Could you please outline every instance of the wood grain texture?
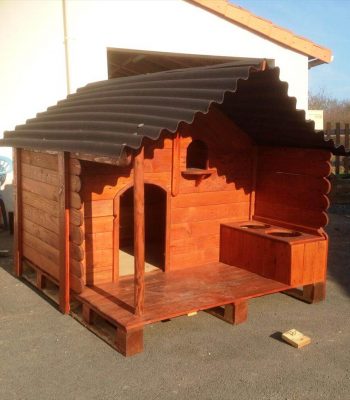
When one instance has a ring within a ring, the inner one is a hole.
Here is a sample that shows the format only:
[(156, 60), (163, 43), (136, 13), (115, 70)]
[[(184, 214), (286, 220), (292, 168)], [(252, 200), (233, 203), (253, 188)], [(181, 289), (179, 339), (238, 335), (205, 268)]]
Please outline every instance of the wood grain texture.
[(80, 160), (74, 158), (70, 158), (69, 161), (69, 168), (70, 174), (79, 176), (80, 175), (81, 175), (82, 170), (82, 166)]
[(52, 200), (46, 199), (39, 194), (34, 193), (26, 191), (27, 190), (22, 190), (22, 200), (24, 205), (27, 205), (37, 210), (42, 211), (54, 217), (58, 217), (58, 204), (56, 201)]
[(144, 281), (145, 259), (145, 208), (144, 185), (144, 170), (143, 166), (144, 158), (144, 153), (143, 148), (134, 156), (134, 235), (134, 299), (135, 315), (142, 315), (144, 306)]
[(23, 243), (23, 256), (31, 262), (39, 267), (46, 273), (50, 276), (57, 280), (59, 279), (59, 272), (58, 263), (53, 261), (45, 256), (45, 255), (36, 249), (31, 247), (25, 243)]
[(186, 315), (192, 312), (225, 305), (255, 297), (288, 289), (289, 286), (260, 276), (236, 267), (217, 262), (192, 268), (164, 273), (160, 271), (145, 275), (145, 300), (144, 313), (138, 316), (133, 313), (133, 292), (129, 290), (133, 283), (133, 277), (126, 277), (121, 279), (116, 283), (99, 284), (85, 289), (83, 293), (78, 297), (79, 301), (89, 305), (94, 310), (113, 324), (122, 327), (127, 331), (139, 328), (147, 324), (182, 315)]
[(70, 191), (70, 207), (76, 209), (80, 210), (82, 207), (82, 201), (80, 196), (78, 193)]
[(287, 223), (296, 226), (303, 226), (307, 228), (317, 230), (328, 224), (328, 218), (325, 212), (329, 206), (329, 201), (326, 195), (330, 190), (330, 183), (326, 178), (330, 172), (330, 152), (323, 150), (293, 149), (261, 147), (259, 151), (258, 172), (256, 193), (255, 218), (261, 217)]
[(56, 187), (57, 187), (58, 183), (58, 177), (57, 172), (46, 168), (41, 167), (37, 167), (37, 166), (24, 163), (22, 163), (22, 176), (36, 181), (41, 182), (52, 185)]
[(58, 219), (59, 223), (59, 258), (58, 262), (59, 268), (59, 308), (62, 313), (68, 313), (70, 308), (70, 272), (69, 265), (70, 257), (69, 230), (70, 218), (69, 199), (70, 195), (69, 190), (69, 153), (60, 152), (58, 155), (58, 177), (59, 181), (58, 202), (59, 215)]
[(43, 152), (38, 152), (26, 150), (22, 150), (22, 154), (21, 161), (26, 164), (47, 169), (54, 171), (58, 171), (57, 159), (57, 155), (47, 153)]
[(82, 183), (81, 184), (81, 179), (79, 176), (72, 174), (70, 176), (70, 190), (73, 192), (79, 193), (81, 189)]
[(23, 218), (23, 231), (24, 231), (30, 234), (39, 240), (58, 250), (59, 248), (59, 238), (58, 234), (53, 232), (49, 230), (44, 227), (37, 224), (36, 223), (25, 218)]
[(301, 233), (297, 236), (285, 237), (270, 235), (269, 232), (275, 232), (282, 229), (275, 226), (271, 226), (266, 229), (255, 229), (239, 228), (243, 223), (221, 225), (220, 261), (242, 268), (268, 278), (282, 282), (295, 287), (309, 284), (315, 282), (324, 280), (327, 266), (327, 241), (323, 236), (305, 233)]
[(14, 149), (13, 152), (14, 181), (13, 183), (14, 185), (14, 272), (17, 277), (21, 276), (23, 272), (22, 260), (23, 254), (23, 247), (22, 236), (23, 230), (22, 226), (23, 220), (23, 210), (22, 195), (23, 193), (22, 182), (21, 163), (23, 152), (21, 149)]
[(37, 194), (44, 198), (48, 200), (51, 200), (57, 202), (58, 200), (58, 187), (42, 182), (37, 181), (26, 177), (22, 177), (22, 185), (23, 189), (29, 192)]
[(174, 197), (178, 195), (179, 191), (179, 186), (181, 175), (181, 167), (180, 163), (181, 155), (181, 141), (180, 134), (177, 132), (173, 139), (172, 158), (172, 174), (171, 193)]
[(81, 226), (77, 226), (70, 223), (70, 227), (69, 225), (70, 233), (69, 231), (70, 236), (70, 240), (74, 243), (78, 245), (80, 245), (83, 243), (84, 239), (84, 232), (82, 227)]

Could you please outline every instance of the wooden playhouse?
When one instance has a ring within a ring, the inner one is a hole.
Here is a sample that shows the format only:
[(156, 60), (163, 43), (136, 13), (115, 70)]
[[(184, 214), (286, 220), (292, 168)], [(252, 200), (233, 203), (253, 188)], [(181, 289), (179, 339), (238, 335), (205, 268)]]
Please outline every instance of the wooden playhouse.
[(327, 236), (324, 230), (327, 220), (331, 152), (345, 155), (345, 148), (337, 148), (314, 131), (313, 123), (305, 121), (305, 112), (295, 110), (295, 99), (287, 96), (287, 84), (279, 80), (279, 69), (266, 67), (266, 62), (247, 61), (121, 78), (90, 84), (4, 136), (1, 145), (14, 147), (16, 198), (15, 221), (16, 230), (15, 273), (20, 278), (26, 265), (34, 269), (38, 288), (43, 288), (48, 280), (58, 286), (60, 311), (68, 313), (72, 299), (82, 304), (82, 314), (87, 324), (93, 324), (96, 315), (115, 327), (115, 348), (124, 355), (132, 355), (143, 350), (143, 330), (145, 325), (205, 309), (232, 324), (245, 321), (247, 313), (247, 301), (251, 298), (285, 290), (310, 302), (324, 299), (327, 262)]

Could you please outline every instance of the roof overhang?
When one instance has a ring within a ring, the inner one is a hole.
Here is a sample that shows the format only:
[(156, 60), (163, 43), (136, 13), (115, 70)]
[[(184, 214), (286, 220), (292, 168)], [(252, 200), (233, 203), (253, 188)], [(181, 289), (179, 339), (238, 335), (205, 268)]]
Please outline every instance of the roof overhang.
[(144, 144), (144, 139), (157, 140), (163, 132), (176, 133), (183, 124), (191, 125), (198, 114), (205, 114), (214, 106), (218, 106), (259, 145), (299, 147), (330, 150), (335, 154), (346, 154), (344, 147), (335, 147), (333, 141), (325, 141), (323, 133), (315, 132), (313, 121), (305, 121), (305, 111), (296, 110), (296, 99), (288, 96), (288, 84), (279, 80), (279, 68), (268, 68), (266, 61), (253, 59), (244, 61), (168, 71), (114, 79), (89, 84), (34, 118), (19, 126), (13, 132), (5, 132), (4, 137), (0, 142), (0, 146), (10, 146), (22, 148), (40, 149), (114, 157), (121, 162), (126, 159), (125, 153), (138, 149)]

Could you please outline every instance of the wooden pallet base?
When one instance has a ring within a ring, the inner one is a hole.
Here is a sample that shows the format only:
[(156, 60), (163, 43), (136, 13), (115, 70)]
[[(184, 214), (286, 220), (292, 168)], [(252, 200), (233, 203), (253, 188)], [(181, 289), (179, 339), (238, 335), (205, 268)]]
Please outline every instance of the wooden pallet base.
[(47, 274), (42, 271), (36, 266), (30, 262), (24, 259), (23, 264), (23, 272), (20, 278), (27, 282), (56, 304), (59, 305), (59, 289), (58, 282), (53, 278)]
[(312, 284), (303, 286), (302, 289), (292, 289), (284, 291), (284, 293), (290, 296), (311, 304), (320, 302), (325, 299), (326, 291), (326, 282), (319, 282)]
[[(131, 309), (125, 308), (130, 302), (121, 289), (129, 282), (127, 278), (124, 283), (103, 285), (86, 288), (83, 294), (76, 295), (71, 304), (71, 315), (98, 336), (124, 356), (131, 356), (142, 352), (144, 347), (143, 333), (145, 324), (170, 319), (177, 316), (191, 314), (194, 306), (198, 311), (203, 310), (233, 325), (243, 323), (247, 318), (249, 298), (277, 292), (282, 292), (309, 303), (316, 303), (325, 299), (325, 281), (305, 286), (301, 289), (290, 289), (284, 285), (238, 269), (234, 267), (220, 264), (211, 266), (207, 272), (204, 266), (199, 272), (213, 274), (218, 279), (218, 272), (230, 274), (222, 281), (207, 280), (206, 285), (195, 286), (198, 279), (199, 270), (194, 271), (187, 276), (187, 288), (192, 288), (193, 292), (183, 305), (185, 307), (181, 313), (172, 310), (173, 302), (168, 302), (167, 298), (176, 298), (175, 294), (166, 288), (172, 281), (184, 277), (182, 271), (180, 277), (158, 273), (149, 275), (150, 287), (160, 288), (164, 285), (163, 292), (168, 294), (160, 299), (161, 303), (154, 303), (155, 295), (148, 298), (151, 302), (146, 309), (144, 317), (135, 317)], [(58, 283), (38, 268), (30, 263), (24, 261), (23, 278), (47, 297), (58, 304)], [(231, 296), (232, 300), (220, 305), (210, 306), (209, 300), (205, 300), (206, 290), (213, 290), (219, 283), (220, 295), (225, 292), (225, 299), (219, 299), (223, 301)], [(234, 285), (230, 284), (227, 278), (231, 276)], [(254, 283), (251, 288), (247, 288), (247, 282)], [(154, 315), (155, 309), (159, 315), (155, 319)], [(239, 280), (243, 281), (242, 286), (238, 285)], [(153, 315), (154, 321), (149, 317)]]
[(246, 301), (240, 301), (230, 304), (228, 304), (222, 307), (216, 307), (211, 309), (205, 310), (210, 314), (229, 323), (229, 324), (236, 325), (245, 322), (247, 319), (248, 309), (248, 305)]

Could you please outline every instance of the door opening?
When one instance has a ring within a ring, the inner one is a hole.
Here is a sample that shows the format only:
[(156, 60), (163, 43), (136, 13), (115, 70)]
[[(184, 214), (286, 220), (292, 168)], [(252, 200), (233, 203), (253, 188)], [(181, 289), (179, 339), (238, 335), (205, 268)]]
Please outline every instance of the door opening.
[[(158, 186), (151, 184), (145, 184), (145, 271), (149, 272), (153, 270), (160, 269), (164, 270), (165, 266), (165, 248), (166, 226), (166, 192)], [(133, 193), (133, 187), (129, 187), (120, 197), (119, 220), (119, 275), (122, 276), (133, 274), (134, 270), (134, 216)]]

